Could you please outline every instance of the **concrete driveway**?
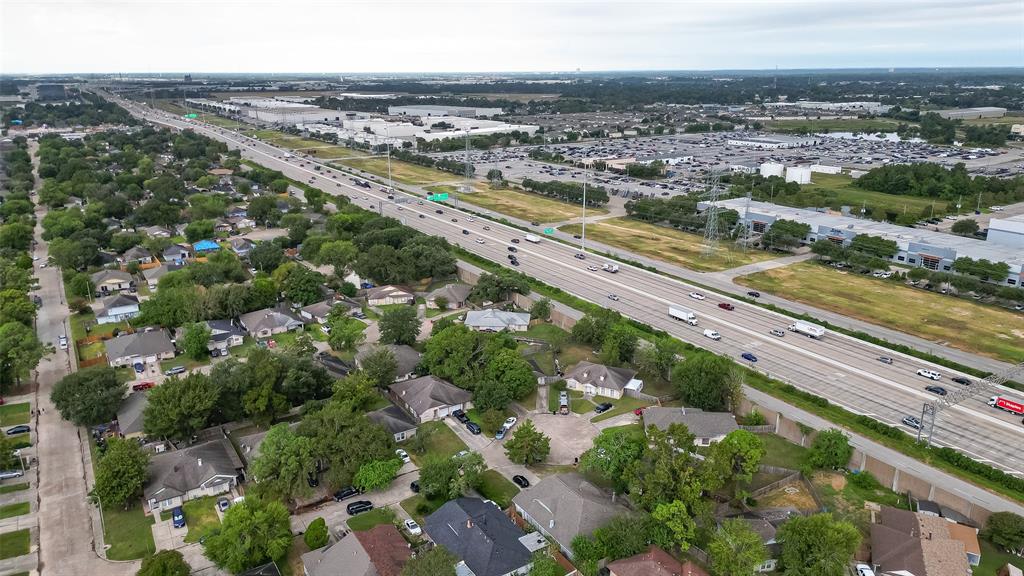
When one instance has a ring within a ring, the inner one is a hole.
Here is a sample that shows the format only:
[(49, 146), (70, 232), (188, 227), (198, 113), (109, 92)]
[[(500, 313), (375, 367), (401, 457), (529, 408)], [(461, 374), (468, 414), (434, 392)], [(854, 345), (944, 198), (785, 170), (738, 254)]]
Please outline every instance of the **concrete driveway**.
[(546, 413), (539, 413), (532, 416), (536, 428), (541, 431), (551, 439), (550, 444), (551, 450), (547, 461), (552, 464), (572, 464), (584, 452), (592, 447), (593, 440), (599, 433), (598, 428), (582, 416), (572, 413), (568, 415), (554, 415)]
[(155, 545), (157, 551), (179, 549), (185, 546), (184, 538), (188, 531), (187, 526), (184, 528), (174, 528), (170, 516), (170, 512), (166, 512), (167, 519), (155, 522), (151, 527)]

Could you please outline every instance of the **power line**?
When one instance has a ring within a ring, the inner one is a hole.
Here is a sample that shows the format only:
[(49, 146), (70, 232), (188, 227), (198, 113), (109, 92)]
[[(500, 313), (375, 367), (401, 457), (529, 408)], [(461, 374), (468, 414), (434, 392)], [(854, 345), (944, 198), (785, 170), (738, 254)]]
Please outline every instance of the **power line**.
[(926, 436), (926, 443), (930, 445), (934, 431), (935, 420), (941, 411), (955, 406), (974, 397), (987, 395), (997, 391), (998, 387), (1024, 371), (1024, 361), (999, 374), (993, 374), (968, 386), (963, 387), (950, 392), (933, 402), (925, 402), (922, 408), (921, 425), (918, 431), (917, 440), (921, 441)]
[(703, 195), (707, 202), (705, 213), (706, 221), (704, 231), (704, 241), (703, 254), (708, 257), (717, 253), (718, 248), (720, 211), (719, 202), (722, 193), (720, 173), (713, 169), (708, 172), (705, 182), (705, 191)]

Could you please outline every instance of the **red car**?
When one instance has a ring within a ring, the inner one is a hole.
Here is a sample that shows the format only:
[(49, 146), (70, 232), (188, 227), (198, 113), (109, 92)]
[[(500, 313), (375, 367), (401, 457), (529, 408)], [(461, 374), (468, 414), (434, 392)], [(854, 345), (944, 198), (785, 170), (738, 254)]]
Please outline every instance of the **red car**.
[(132, 391), (143, 391), (155, 387), (155, 383), (147, 381), (148, 382), (143, 382), (132, 386)]
[(633, 413), (638, 416), (642, 416), (643, 413), (646, 408), (645, 407), (641, 407), (634, 410)]
[(730, 303), (724, 302), (718, 304), (718, 307), (723, 309), (726, 310), (734, 310), (734, 306)]

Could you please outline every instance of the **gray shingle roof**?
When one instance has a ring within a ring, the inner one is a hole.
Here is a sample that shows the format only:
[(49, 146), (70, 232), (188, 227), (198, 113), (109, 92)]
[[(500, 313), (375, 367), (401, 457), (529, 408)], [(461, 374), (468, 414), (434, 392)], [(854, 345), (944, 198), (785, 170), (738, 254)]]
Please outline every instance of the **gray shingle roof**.
[(107, 356), (111, 360), (128, 357), (137, 356), (141, 357), (161, 354), (175, 350), (166, 332), (162, 328), (147, 332), (137, 332), (133, 334), (123, 334), (104, 342)]
[(131, 392), (122, 402), (117, 412), (117, 418), (119, 431), (124, 435), (128, 435), (142, 432), (144, 422), (143, 413), (148, 403), (148, 395), (144, 392)]
[(390, 345), (367, 345), (361, 346), (355, 358), (357, 366), (361, 366), (361, 361), (381, 347), (390, 350), (396, 361), (396, 375), (401, 376), (412, 373), (420, 362), (421, 354), (410, 346), (389, 344)]
[(421, 377), (393, 384), (389, 387), (390, 391), (418, 415), (425, 413), (435, 408), (461, 404), (469, 401), (472, 397), (470, 393), (432, 375)]
[(650, 407), (643, 411), (643, 419), (645, 428), (652, 425), (661, 430), (665, 430), (672, 424), (683, 424), (698, 438), (708, 438), (725, 435), (739, 428), (732, 413), (706, 412), (690, 409)]
[(431, 292), (427, 296), (426, 300), (433, 300), (439, 297), (443, 297), (450, 303), (458, 303), (465, 302), (472, 289), (470, 285), (458, 283), (443, 286)]
[(595, 386), (618, 390), (623, 390), (628, 383), (636, 376), (636, 371), (626, 368), (611, 367), (586, 361), (580, 361), (571, 371), (565, 375), (565, 379), (572, 379), (583, 384), (591, 384)]
[(239, 317), (240, 322), (250, 333), (254, 333), (260, 330), (265, 329), (271, 330), (275, 328), (293, 326), (305, 324), (290, 314), (279, 309), (268, 308), (247, 313)]
[(521, 508), (557, 541), (563, 547), (569, 548), (574, 537), (581, 534), (590, 535), (597, 528), (602, 526), (616, 516), (628, 514), (629, 510), (620, 503), (614, 503), (611, 497), (576, 473), (568, 473), (546, 477), (536, 484), (520, 492), (513, 498), (513, 502)]
[(151, 460), (149, 470), (149, 479), (144, 489), (144, 497), (148, 500), (154, 497), (161, 501), (184, 494), (217, 475), (234, 476), (244, 467), (229, 440), (223, 438), (182, 449), (155, 455)]
[(425, 530), (436, 543), (444, 546), (457, 557), (461, 559), (476, 576), (500, 576), (527, 565), (531, 560), (531, 554), (519, 540), (525, 533), (495, 506), (476, 498), (459, 498), (445, 504), (433, 514), (425, 519)]
[(152, 257), (151, 253), (143, 247), (139, 246), (136, 246), (129, 249), (123, 254), (123, 258), (128, 262)]
[(110, 281), (115, 281), (121, 283), (129, 283), (132, 279), (131, 274), (118, 270), (101, 270), (91, 275), (91, 280), (93, 284), (98, 286), (99, 284)]
[(474, 311), (467, 312), (464, 324), (468, 327), (500, 331), (509, 327), (517, 325), (528, 325), (530, 320), (530, 313), (525, 313), (509, 312), (501, 310), (491, 309), (486, 310)]
[(377, 410), (369, 412), (366, 415), (371, 421), (382, 426), (392, 434), (409, 431), (416, 428), (417, 424), (404, 410), (393, 404), (389, 404), (387, 407)]
[(335, 576), (343, 574), (347, 576), (376, 576), (376, 570), (372, 564), (368, 555), (353, 533), (326, 547), (303, 554), (301, 558), (307, 576)]
[(92, 307), (94, 312), (97, 317), (104, 316), (107, 311), (116, 308), (132, 306), (139, 307), (139, 300), (135, 296), (127, 295), (118, 293), (118, 294), (100, 298), (96, 300)]

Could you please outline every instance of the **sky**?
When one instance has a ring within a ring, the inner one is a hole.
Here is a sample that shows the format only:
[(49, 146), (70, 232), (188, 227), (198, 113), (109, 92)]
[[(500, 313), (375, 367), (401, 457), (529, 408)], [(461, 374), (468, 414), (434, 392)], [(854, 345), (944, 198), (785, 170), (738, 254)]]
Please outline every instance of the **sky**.
[(685, 0), (654, 2), (490, 0), (465, 1), (177, 0), (88, 1), (84, 0), (0, 0), (0, 74), (46, 73), (269, 72), (309, 73), (416, 72), (535, 72), (633, 70), (686, 70), (896, 67), (1024, 66), (1024, 0)]

